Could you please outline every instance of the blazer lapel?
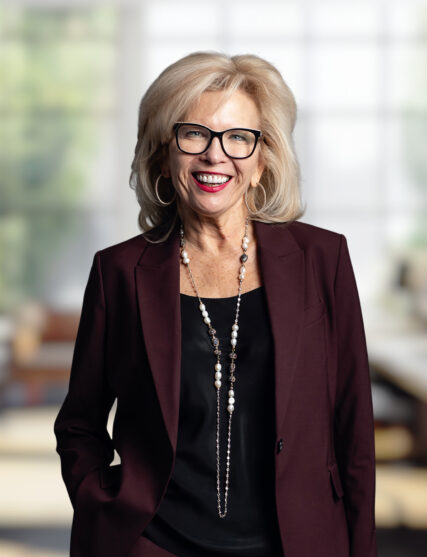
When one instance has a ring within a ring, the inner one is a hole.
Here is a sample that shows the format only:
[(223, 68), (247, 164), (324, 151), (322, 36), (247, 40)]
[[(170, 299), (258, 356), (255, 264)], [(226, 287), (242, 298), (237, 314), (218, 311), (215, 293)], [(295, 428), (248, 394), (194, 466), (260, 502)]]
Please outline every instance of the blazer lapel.
[(181, 356), (180, 277), (179, 270), (180, 260), (179, 229), (176, 225), (167, 241), (159, 244), (148, 244), (135, 268), (135, 274), (138, 302), (142, 328), (143, 338), (161, 410), (172, 447), (175, 451), (177, 438), (180, 392)]
[(288, 223), (274, 224), (266, 224), (255, 221), (255, 228), (257, 237), (258, 255), (270, 318), (274, 347), (275, 402), (276, 422), (276, 431), (278, 435), (281, 431), (290, 397), (296, 366), (296, 359), (302, 329), (304, 308), (304, 253), (295, 240), (290, 231)]
[[(172, 447), (176, 451), (179, 412), (181, 367), (181, 339), (179, 234), (177, 225), (166, 242), (147, 245), (135, 267), (135, 277), (143, 337), (161, 410)], [(254, 221), (258, 248), (258, 254), (270, 317), (274, 346), (274, 355), (276, 424), (277, 432), (281, 431), (290, 397), (295, 370), (297, 349), (303, 322), (304, 296), (304, 257), (303, 252), (288, 229), (288, 224), (268, 224)]]

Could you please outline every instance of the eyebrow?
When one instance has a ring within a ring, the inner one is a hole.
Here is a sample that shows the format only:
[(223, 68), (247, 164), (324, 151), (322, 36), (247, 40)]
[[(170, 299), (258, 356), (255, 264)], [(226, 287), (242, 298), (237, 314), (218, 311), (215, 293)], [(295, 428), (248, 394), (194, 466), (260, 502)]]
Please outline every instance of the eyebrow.
[(179, 121), (174, 124), (181, 124), (198, 125), (202, 127), (204, 127), (212, 131), (225, 131), (235, 129), (240, 129), (253, 131), (257, 131), (261, 132), (261, 131), (258, 127), (254, 128), (242, 125), (234, 125), (230, 127), (227, 127), (222, 130), (215, 130), (204, 124), (198, 123), (199, 122), (185, 121)]

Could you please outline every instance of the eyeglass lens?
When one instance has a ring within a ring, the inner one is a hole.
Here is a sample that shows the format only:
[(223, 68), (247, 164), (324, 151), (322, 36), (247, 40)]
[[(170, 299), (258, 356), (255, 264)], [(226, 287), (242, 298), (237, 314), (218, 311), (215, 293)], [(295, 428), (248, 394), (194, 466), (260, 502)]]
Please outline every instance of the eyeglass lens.
[[(208, 146), (211, 136), (211, 131), (201, 126), (188, 124), (180, 126), (177, 137), (179, 148), (190, 154), (198, 154), (204, 151)], [(246, 157), (250, 155), (254, 147), (256, 136), (250, 131), (242, 129), (232, 129), (223, 134), (222, 139), (224, 150), (227, 155), (231, 157)]]

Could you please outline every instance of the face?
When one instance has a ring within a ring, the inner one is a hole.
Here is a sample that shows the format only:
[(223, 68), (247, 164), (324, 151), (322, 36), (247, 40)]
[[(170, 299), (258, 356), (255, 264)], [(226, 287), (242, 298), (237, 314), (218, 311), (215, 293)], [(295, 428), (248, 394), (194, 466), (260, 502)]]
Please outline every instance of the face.
[[(163, 175), (170, 177), (176, 190), (181, 213), (196, 212), (199, 216), (212, 217), (239, 215), (247, 213), (244, 202), (244, 192), (251, 185), (255, 187), (262, 174), (263, 168), (261, 161), (259, 141), (252, 156), (246, 159), (233, 159), (227, 156), (222, 149), (219, 138), (215, 137), (207, 151), (198, 155), (185, 154), (178, 149), (175, 138), (171, 141), (168, 151), (168, 160), (163, 169)], [(237, 91), (225, 102), (219, 104), (223, 97), (223, 92), (204, 92), (198, 104), (191, 108), (183, 121), (204, 125), (217, 132), (232, 128), (241, 128), (260, 129), (260, 115), (255, 103), (245, 92)], [(210, 175), (230, 178), (224, 185), (203, 182)]]

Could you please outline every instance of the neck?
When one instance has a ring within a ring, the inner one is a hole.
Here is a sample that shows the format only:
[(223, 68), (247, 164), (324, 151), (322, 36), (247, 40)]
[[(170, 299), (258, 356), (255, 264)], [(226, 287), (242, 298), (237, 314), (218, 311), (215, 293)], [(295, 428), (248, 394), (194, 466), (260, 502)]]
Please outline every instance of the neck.
[[(201, 252), (205, 255), (216, 256), (220, 256), (230, 252), (232, 253), (241, 251), (241, 245), (245, 230), (245, 221), (247, 217), (247, 211), (242, 211), (228, 215), (222, 215), (219, 217), (206, 217), (190, 211), (180, 211), (180, 217), (184, 227), (186, 246)], [(248, 234), (250, 243), (254, 237), (253, 222), (249, 219), (248, 226)]]

